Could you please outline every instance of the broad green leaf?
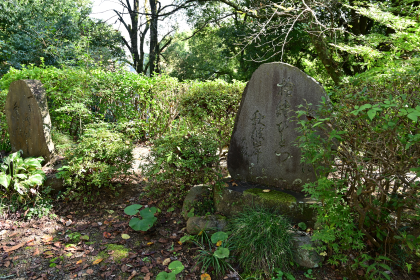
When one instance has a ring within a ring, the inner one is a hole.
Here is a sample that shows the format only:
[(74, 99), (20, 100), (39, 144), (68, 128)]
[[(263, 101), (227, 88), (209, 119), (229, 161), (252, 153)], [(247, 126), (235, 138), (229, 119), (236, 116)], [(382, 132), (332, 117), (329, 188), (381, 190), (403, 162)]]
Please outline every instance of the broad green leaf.
[(407, 115), (407, 117), (415, 122), (417, 122), (418, 117), (420, 117), (420, 112), (414, 111), (413, 111)]
[(298, 222), (298, 226), (303, 230), (306, 230), (307, 228), (306, 224), (304, 222), (300, 222), (299, 224)]
[(370, 120), (374, 120), (373, 119), (376, 115), (376, 113), (377, 111), (373, 109), (372, 109), (367, 112), (368, 116), (370, 119)]
[(1, 184), (4, 188), (8, 189), (9, 185), (10, 187), (11, 180), (11, 176), (9, 175), (7, 175), (3, 173), (1, 174), (0, 175), (0, 186)]
[(228, 248), (220, 247), (219, 246), (215, 252), (214, 251), (214, 256), (216, 256), (216, 257), (221, 259), (229, 257), (229, 254), (230, 252)]
[(370, 104), (366, 104), (362, 105), (359, 109), (361, 111), (365, 109), (371, 108), (373, 106)]
[(31, 186), (38, 185), (42, 185), (44, 178), (41, 174), (36, 174), (29, 176), (29, 178), (24, 182), (27, 184)]
[(135, 217), (130, 220), (129, 225), (133, 230), (140, 231), (146, 231), (152, 227), (154, 223), (157, 219), (156, 217), (145, 219), (140, 220), (139, 218)]
[(173, 273), (177, 274), (184, 270), (184, 268), (183, 264), (179, 261), (174, 261), (170, 263), (168, 267)]
[(27, 177), (27, 175), (23, 174), (15, 174), (14, 177), (16, 177), (20, 179), (25, 180)]
[(152, 207), (150, 208), (146, 208), (140, 211), (140, 215), (145, 219), (151, 218), (155, 216), (154, 215), (157, 211), (156, 207)]
[(228, 234), (224, 232), (220, 231), (215, 233), (211, 236), (211, 240), (214, 244), (218, 242), (219, 241), (224, 241), (228, 239)]
[(42, 167), (41, 163), (44, 159), (41, 157), (39, 158), (28, 158), (24, 160), (24, 164), (29, 167), (37, 168), (41, 168)]
[(133, 230), (139, 231), (140, 230), (139, 223), (142, 220), (138, 219), (140, 218), (134, 217), (130, 220), (129, 225)]
[(156, 276), (156, 280), (175, 280), (176, 278), (176, 274), (174, 272), (168, 273), (163, 271), (161, 272)]
[(138, 204), (134, 204), (129, 206), (128, 206), (124, 209), (124, 213), (128, 215), (134, 215), (138, 213), (138, 209), (139, 209), (143, 206)]

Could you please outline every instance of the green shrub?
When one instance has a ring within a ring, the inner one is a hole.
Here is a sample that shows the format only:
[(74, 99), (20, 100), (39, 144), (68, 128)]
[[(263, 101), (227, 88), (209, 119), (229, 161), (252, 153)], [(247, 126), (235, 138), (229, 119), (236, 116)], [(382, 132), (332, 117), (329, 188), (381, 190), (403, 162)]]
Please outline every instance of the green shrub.
[(221, 152), (222, 148), (229, 144), (233, 128), (236, 113), (238, 109), (243, 91), (245, 87), (245, 83), (237, 81), (232, 83), (228, 83), (222, 80), (214, 80), (216, 81), (197, 82), (193, 82), (189, 88), (186, 94), (181, 97), (180, 104), (180, 115), (184, 117), (190, 128), (210, 136), (217, 140), (219, 144), (219, 152)]
[(51, 130), (52, 140), (54, 144), (56, 152), (60, 155), (64, 155), (68, 151), (74, 148), (75, 144), (73, 140), (71, 139), (72, 137), (68, 135), (54, 129), (52, 131)]
[(115, 190), (115, 185), (111, 180), (116, 178), (121, 179), (120, 177), (127, 175), (133, 161), (132, 146), (130, 143), (123, 140), (123, 135), (110, 130), (110, 126), (104, 123), (95, 124), (89, 125), (82, 136), (80, 141), (76, 147), (66, 152), (67, 164), (59, 171), (59, 176), (63, 178), (66, 185), (71, 186), (64, 194), (70, 198), (78, 198), (83, 196), (85, 200), (89, 199), (87, 195), (100, 188), (105, 187)]
[(256, 207), (246, 208), (230, 221), (231, 241), (235, 250), (235, 254), (239, 263), (245, 271), (245, 273), (258, 277), (264, 275), (269, 276), (274, 275), (274, 269), (279, 269), (282, 271), (288, 271), (290, 262), (293, 261), (291, 242), (291, 226), (287, 220), (271, 209)]
[(46, 90), (50, 114), (53, 127), (62, 132), (74, 136), (82, 135), (84, 126), (99, 119), (103, 121), (125, 123), (132, 121), (140, 128), (133, 134), (140, 139), (144, 137), (153, 137), (161, 135), (169, 130), (173, 120), (178, 116), (178, 96), (185, 92), (185, 86), (180, 85), (176, 79), (163, 75), (155, 76), (151, 78), (134, 73), (123, 71), (111, 72), (100, 69), (87, 69), (74, 67), (58, 69), (50, 66), (44, 67), (27, 66), (20, 70), (12, 69), (0, 79), (0, 90), (6, 92), (12, 82), (21, 79), (36, 79), (42, 82)]
[(42, 185), (45, 178), (45, 174), (41, 169), (41, 162), (45, 160), (41, 157), (37, 158), (28, 158), (24, 159), (21, 157), (22, 151), (18, 151), (9, 155), (8, 157), (4, 158), (2, 163), (0, 165), (0, 195), (7, 198), (9, 201), (16, 200), (21, 204), (25, 204), (38, 198), (39, 192), (37, 188)]
[(8, 128), (5, 111), (5, 106), (7, 94), (7, 91), (3, 90), (0, 90), (0, 151), (10, 152), (11, 148), (11, 147), (9, 139)]
[(200, 135), (179, 133), (167, 135), (155, 141), (150, 156), (150, 164), (145, 166), (145, 175), (149, 181), (147, 188), (148, 193), (153, 196), (163, 197), (163, 203), (169, 205), (175, 204), (180, 205), (186, 193), (192, 186), (203, 183), (213, 182), (217, 180), (217, 173), (214, 167), (218, 161), (217, 150), (217, 143), (211, 139)]
[[(330, 256), (328, 261), (333, 264), (349, 262), (348, 255), (352, 249), (366, 253), (366, 244), (370, 244), (379, 252), (397, 262), (401, 259), (395, 255), (395, 249), (405, 248), (405, 255), (420, 251), (420, 239), (411, 239), (401, 224), (409, 221), (404, 219), (404, 213), (410, 213), (412, 222), (420, 219), (420, 183), (418, 179), (420, 175), (420, 76), (396, 73), (391, 76), (385, 76), (373, 80), (365, 81), (358, 79), (335, 92), (338, 101), (334, 106), (324, 103), (316, 114), (317, 118), (311, 121), (305, 120), (300, 121), (302, 136), (299, 140), (299, 146), (303, 149), (304, 160), (315, 167), (318, 173), (318, 182), (305, 185), (305, 191), (322, 203), (314, 205), (318, 212), (318, 220), (322, 225), (322, 229), (314, 233), (313, 239), (325, 242), (321, 250), (326, 250)], [(305, 110), (301, 110), (298, 115), (306, 115)], [(320, 137), (320, 131), (328, 137)]]

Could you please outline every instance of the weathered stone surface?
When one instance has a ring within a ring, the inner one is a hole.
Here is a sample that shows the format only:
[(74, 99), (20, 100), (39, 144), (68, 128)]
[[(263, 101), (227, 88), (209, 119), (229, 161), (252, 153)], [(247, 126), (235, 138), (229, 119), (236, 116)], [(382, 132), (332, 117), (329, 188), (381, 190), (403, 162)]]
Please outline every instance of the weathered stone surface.
[(227, 225), (227, 221), (226, 218), (220, 215), (207, 215), (209, 216), (193, 217), (189, 218), (187, 222), (187, 226), (186, 228), (188, 233), (191, 234), (195, 235), (199, 233), (203, 230), (214, 229), (217, 231), (224, 231)]
[(47, 102), (46, 93), (40, 81), (34, 80), (20, 80), (13, 82), (10, 86), (9, 91), (7, 96), (5, 108), (12, 151), (23, 150), (23, 157), (44, 157), (45, 161), (49, 161), (54, 150), (54, 145), (51, 138), (51, 122)]
[(315, 175), (312, 168), (301, 163), (301, 151), (293, 145), (298, 135), (295, 114), (299, 105), (313, 104), (310, 109), (314, 110), (316, 105), (320, 103), (323, 97), (327, 98), (325, 91), (316, 81), (294, 66), (283, 63), (268, 63), (262, 65), (255, 71), (245, 89), (237, 115), (228, 153), (228, 169), (231, 176), (234, 180), (259, 183), (285, 189), (300, 190), (306, 182), (315, 180)]
[(289, 190), (280, 190), (270, 189), (270, 192), (263, 192), (264, 189), (268, 189), (267, 187), (263, 188), (257, 185), (248, 183), (239, 183), (232, 187), (232, 184), (228, 187), (215, 190), (214, 199), (216, 211), (228, 217), (233, 216), (244, 209), (244, 207), (249, 207), (253, 205), (271, 208), (277, 211), (282, 215), (288, 217), (293, 224), (303, 222), (309, 227), (313, 227), (316, 221), (316, 214), (313, 208), (310, 207), (315, 201), (298, 192)]
[(65, 158), (60, 156), (55, 156), (46, 164), (48, 165), (43, 166), (42, 169), (45, 173), (46, 174), (46, 178), (42, 186), (42, 190), (49, 187), (51, 191), (50, 194), (55, 195), (56, 195), (65, 190), (66, 187), (62, 178), (57, 178), (58, 170), (60, 168), (63, 166), (62, 160), (66, 159)]
[(313, 243), (310, 236), (303, 232), (298, 231), (292, 233), (293, 253), (294, 261), (301, 266), (309, 268), (314, 268), (318, 267), (321, 262), (323, 261), (323, 257), (318, 254), (314, 249), (310, 250), (301, 247), (305, 245), (309, 245), (314, 248), (317, 246)]
[(190, 190), (184, 200), (182, 210), (182, 215), (187, 221), (188, 217), (188, 213), (192, 207), (193, 203), (197, 200), (199, 196), (209, 193), (211, 193), (208, 186), (202, 185), (197, 185), (190, 189)]

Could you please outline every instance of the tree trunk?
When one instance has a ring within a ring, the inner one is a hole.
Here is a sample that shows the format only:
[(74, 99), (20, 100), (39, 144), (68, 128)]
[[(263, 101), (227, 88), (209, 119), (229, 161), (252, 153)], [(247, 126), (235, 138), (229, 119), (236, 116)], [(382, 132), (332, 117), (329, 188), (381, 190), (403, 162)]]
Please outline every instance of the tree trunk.
[(156, 62), (157, 60), (156, 58), (158, 54), (158, 29), (157, 4), (157, 0), (149, 0), (151, 12), (150, 25), (150, 45), (149, 58), (149, 62), (150, 76), (153, 76), (154, 72), (157, 70), (155, 66), (156, 66)]
[(342, 75), (342, 69), (340, 65), (334, 60), (328, 46), (325, 41), (325, 39), (321, 33), (317, 32), (309, 31), (309, 35), (317, 53), (318, 57), (323, 64), (327, 72), (337, 86), (340, 82), (340, 78)]

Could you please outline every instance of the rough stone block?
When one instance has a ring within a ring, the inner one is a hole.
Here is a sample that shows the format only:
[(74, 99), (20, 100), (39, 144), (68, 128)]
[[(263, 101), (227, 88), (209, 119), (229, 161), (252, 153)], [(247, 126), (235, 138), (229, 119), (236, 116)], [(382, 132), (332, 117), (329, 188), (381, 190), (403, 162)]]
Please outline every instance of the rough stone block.
[[(234, 180), (258, 183), (275, 187), (300, 191), (305, 183), (315, 181), (314, 169), (301, 163), (301, 150), (294, 145), (298, 134), (296, 130), (298, 126), (295, 113), (300, 105), (312, 104), (309, 111), (314, 111), (316, 106), (321, 102), (323, 98), (328, 98), (322, 86), (296, 67), (283, 63), (268, 63), (262, 65), (255, 71), (245, 89), (236, 118), (227, 159), (229, 173)], [(314, 115), (301, 117), (314, 118)]]
[(54, 150), (54, 145), (51, 138), (51, 121), (48, 108), (46, 94), (41, 82), (36, 80), (19, 80), (13, 82), (10, 86), (6, 101), (5, 109), (12, 151), (23, 150), (23, 157), (43, 157), (45, 161), (49, 161)]

